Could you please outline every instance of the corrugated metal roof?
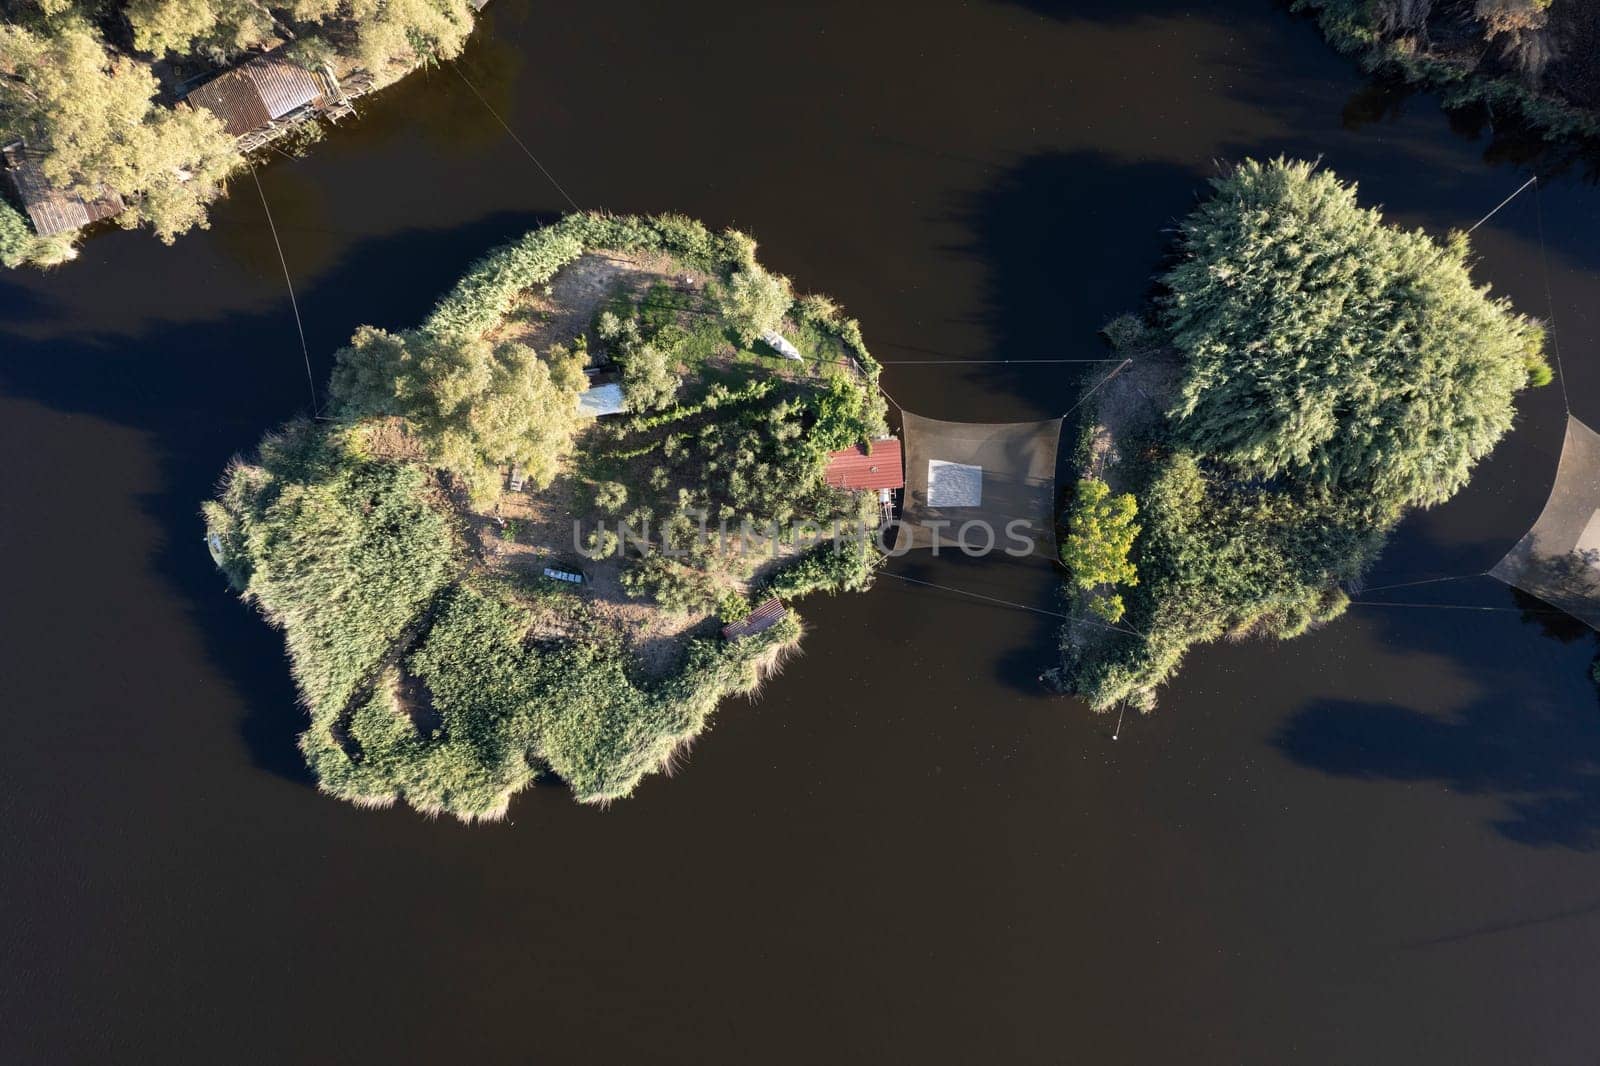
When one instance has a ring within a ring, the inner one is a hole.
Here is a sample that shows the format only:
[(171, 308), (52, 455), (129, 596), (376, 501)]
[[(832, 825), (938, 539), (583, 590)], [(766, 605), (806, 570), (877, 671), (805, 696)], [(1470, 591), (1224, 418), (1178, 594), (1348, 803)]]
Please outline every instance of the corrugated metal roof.
[(112, 217), (124, 210), (125, 205), (120, 195), (102, 185), (100, 198), (92, 200), (53, 187), (45, 178), (39, 166), (41, 153), (26, 148), (19, 141), (4, 148), (4, 157), (9, 175), (37, 233), (41, 236), (50, 236), (73, 231), (93, 222)]
[(750, 636), (770, 628), (787, 615), (787, 610), (777, 597), (773, 597), (756, 608), (744, 620), (725, 626), (722, 630), (722, 637), (727, 640), (735, 640)]
[(324, 86), (316, 75), (279, 55), (270, 54), (257, 57), (189, 91), (185, 99), (218, 115), (229, 133), (237, 137), (246, 134), (307, 105), (320, 106), (324, 101)]
[(313, 73), (280, 57), (269, 55), (253, 60), (245, 65), (245, 71), (254, 83), (272, 119), (280, 118), (307, 104), (320, 103), (324, 94), (322, 83)]
[(857, 490), (891, 489), (904, 487), (904, 477), (901, 441), (893, 436), (872, 442), (870, 454), (864, 445), (829, 453), (829, 461), (825, 473), (826, 483), (836, 487)]

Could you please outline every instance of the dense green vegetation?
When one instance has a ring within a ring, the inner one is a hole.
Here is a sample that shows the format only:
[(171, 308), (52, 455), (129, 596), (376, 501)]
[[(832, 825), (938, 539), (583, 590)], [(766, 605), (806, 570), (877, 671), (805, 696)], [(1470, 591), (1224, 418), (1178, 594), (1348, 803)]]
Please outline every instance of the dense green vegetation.
[(475, 500), (491, 499), (497, 493), (501, 467), (517, 463), (539, 488), (549, 484), (578, 424), (574, 401), (585, 385), (581, 358), (559, 348), (541, 357), (524, 345), (418, 330), (397, 335), (363, 326), (338, 354), (329, 392), (346, 417), (398, 416), (411, 427), (435, 464), (463, 478)]
[(1497, 112), (1516, 114), (1551, 137), (1600, 135), (1600, 8), (1587, 0), (1294, 0), (1294, 9), (1313, 12), (1325, 36), (1340, 50), (1356, 55), (1367, 69), (1398, 73), (1408, 81), (1442, 93), (1447, 106), (1482, 104)]
[[(468, 0), (301, 0), (264, 4), (251, 0), (136, 0), (94, 4), (84, 0), (0, 0), (0, 144), (20, 139), (42, 154), (41, 170), (53, 185), (94, 198), (106, 187), (123, 196), (129, 208), (116, 219), (124, 226), (148, 225), (164, 241), (206, 222), (206, 208), (244, 161), (220, 122), (206, 110), (175, 105), (179, 87), (255, 53), (291, 41), (291, 55), (309, 67), (326, 63), (341, 78), (385, 84), (426, 61), (458, 55), (474, 23)], [(55, 262), (70, 255), (70, 239), (17, 244), (0, 216), (0, 245), (6, 261)]]
[(1140, 529), (1136, 522), (1137, 502), (1132, 493), (1113, 495), (1109, 486), (1097, 477), (1079, 480), (1066, 522), (1067, 532), (1061, 544), (1060, 557), (1077, 589), (1086, 595), (1089, 609), (1108, 622), (1119, 622), (1125, 611), (1124, 600), (1114, 589), (1117, 585), (1132, 586), (1138, 584), (1138, 572), (1129, 558)]
[(1440, 245), (1421, 232), (1385, 227), (1378, 212), (1358, 207), (1355, 189), (1305, 163), (1244, 163), (1184, 225), (1180, 237), (1181, 259), (1165, 278), (1164, 325), (1184, 359), (1184, 374), (1172, 415), (1178, 442), (1262, 478), (1285, 474), (1309, 485), (1374, 493), (1383, 503), (1431, 505), (1452, 496), (1512, 423), (1512, 398), (1534, 369), (1546, 381), (1541, 329), (1471, 282), (1464, 234)]
[[(1355, 190), (1309, 164), (1247, 162), (1214, 182), (1214, 195), (1181, 226), (1177, 257), (1149, 322), (1121, 319), (1107, 335), (1137, 363), (1174, 366), (1162, 419), (1116, 443), (1123, 460), (1106, 476), (1136, 497), (1141, 526), (1132, 547), (1138, 584), (1128, 590), (1124, 631), (1098, 630), (1087, 612), (1064, 631), (1059, 683), (1102, 709), (1127, 698), (1146, 703), (1192, 644), (1229, 635), (1291, 637), (1340, 613), (1348, 601), (1341, 587), (1359, 578), (1406, 507), (1438, 504), (1463, 487), (1472, 467), (1511, 426), (1513, 394), (1530, 382), (1548, 382), (1538, 326), (1471, 282), (1463, 236), (1439, 245), (1422, 234), (1390, 227), (1355, 201)], [(1080, 537), (1100, 537), (1098, 513), (1067, 515), (1067, 546)], [(1101, 573), (1066, 560), (1080, 586)]]
[[(586, 803), (621, 798), (703, 728), (720, 699), (753, 690), (801, 634), (793, 612), (769, 630), (734, 642), (718, 638), (719, 625), (743, 618), (760, 598), (865, 588), (878, 553), (857, 541), (802, 550), (794, 526), (872, 513), (871, 496), (839, 493), (822, 483), (824, 443), (865, 440), (883, 431), (883, 412), (858, 327), (823, 300), (782, 308), (773, 324), (801, 338), (802, 364), (740, 347), (744, 321), (720, 314), (732, 277), (756, 272), (753, 242), (736, 233), (714, 235), (689, 220), (575, 215), (498, 250), (473, 267), (421, 327), (395, 335), (363, 326), (335, 362), (333, 423), (298, 422), (267, 438), (254, 461), (234, 463), (204, 514), (230, 580), (285, 634), (293, 673), (311, 719), (300, 745), (323, 790), (364, 805), (406, 804), (467, 819), (500, 817), (513, 794), (544, 772), (557, 775)], [(625, 360), (651, 346), (680, 385), (627, 415), (582, 424), (572, 415), (585, 353)], [(590, 251), (659, 267), (644, 283), (619, 270), (614, 290), (586, 327), (533, 349), (526, 324), (543, 321), (563, 271)], [(736, 555), (694, 535), (703, 521), (771, 530), (778, 557)], [(588, 533), (592, 559), (574, 551), (571, 532), (541, 516), (570, 507)], [(528, 475), (529, 493), (501, 493), (502, 476), (514, 462)], [(542, 576), (546, 564), (587, 574), (578, 588)], [(624, 517), (652, 538), (623, 543), (614, 524)], [(673, 290), (662, 279), (703, 272), (703, 287)], [(667, 643), (673, 650), (665, 665), (645, 663), (644, 647)], [(500, 517), (497, 536), (472, 532)]]

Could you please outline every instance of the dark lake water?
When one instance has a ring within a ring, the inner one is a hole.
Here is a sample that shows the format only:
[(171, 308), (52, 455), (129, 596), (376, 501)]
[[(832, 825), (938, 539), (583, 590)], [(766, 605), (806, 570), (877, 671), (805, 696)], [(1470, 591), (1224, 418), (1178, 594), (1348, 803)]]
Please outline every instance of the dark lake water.
[[(1511, 592), (1485, 579), (1407, 591), (1390, 598), (1499, 607), (1496, 612), (1360, 607), (1324, 631), (1288, 644), (1227, 644), (1195, 653), (1155, 716), (1113, 726), (1035, 684), (1052, 659), (1053, 620), (884, 579), (870, 595), (805, 604), (806, 651), (757, 704), (729, 703), (676, 779), (650, 778), (633, 799), (602, 812), (541, 787), (515, 800), (509, 824), (471, 829), (400, 810), (364, 813), (316, 793), (292, 744), (300, 723), (278, 636), (228, 594), (201, 544), (197, 509), (229, 456), (308, 403), (302, 359), (263, 209), (248, 179), (214, 213), (214, 229), (165, 248), (143, 234), (98, 237), (70, 269), (0, 282), (1, 677), (6, 728), (0, 764), (0, 1062), (66, 1062), (1594, 1063), (1600, 1053), (1593, 1009), (1600, 973), (1600, 724), (1590, 631), (1519, 613)], [(1420, 97), (1386, 95), (1269, 0), (1206, 4), (1085, 2), (495, 4), (461, 68), (582, 206), (680, 212), (755, 232), (767, 263), (847, 305), (882, 359), (1094, 357), (1099, 324), (1139, 305), (1164, 244), (1219, 159), (1281, 152), (1319, 156), (1398, 220), (1438, 232), (1472, 223), (1528, 176), (1517, 152)], [(317, 380), (357, 323), (409, 326), (472, 258), (566, 205), (449, 67), (379, 97), (304, 160), (275, 162), (261, 174), (302, 304)], [(1575, 413), (1600, 421), (1600, 191), (1571, 170), (1516, 201), (1475, 235), (1482, 277), (1532, 313), (1554, 308)], [(1372, 584), (1485, 570), (1532, 522), (1552, 481), (1564, 414), (1555, 386), (1525, 397), (1519, 426), (1460, 499), (1405, 524)], [(1064, 411), (1080, 389), (1071, 367), (889, 367), (884, 384), (908, 409), (949, 419), (1039, 418)], [(1038, 565), (917, 560), (897, 571), (1050, 608), (1052, 578)], [(1548, 237), (1548, 297), (1535, 210)]]

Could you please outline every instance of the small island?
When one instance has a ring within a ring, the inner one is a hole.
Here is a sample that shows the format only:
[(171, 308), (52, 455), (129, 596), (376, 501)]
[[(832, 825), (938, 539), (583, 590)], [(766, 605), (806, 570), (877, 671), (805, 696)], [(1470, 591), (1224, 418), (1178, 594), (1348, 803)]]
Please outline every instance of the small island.
[(543, 775), (555, 775), (584, 803), (627, 797), (646, 773), (667, 768), (726, 696), (753, 692), (800, 642), (802, 624), (788, 604), (807, 594), (865, 589), (879, 560), (880, 496), (829, 476), (833, 456), (867, 454), (887, 432), (877, 373), (857, 325), (822, 296), (793, 297), (789, 282), (758, 264), (752, 239), (673, 216), (647, 218), (573, 214), (478, 261), (419, 327), (398, 334), (364, 326), (337, 356), (326, 418), (292, 422), (266, 437), (253, 458), (233, 462), (204, 512), (209, 548), (233, 584), (285, 637), (292, 672), (310, 721), (299, 745), (321, 789), (363, 806), (396, 804), (470, 820), (504, 817), (511, 796)]
[(1047, 678), (1101, 711), (1128, 702), (1145, 710), (1192, 645), (1228, 637), (1292, 637), (1338, 616), (1391, 530), (1409, 509), (1442, 504), (1466, 484), (1473, 468), (1512, 426), (1517, 391), (1553, 379), (1543, 355), (1543, 329), (1471, 280), (1466, 235), (1454, 232), (1446, 242), (1384, 224), (1378, 212), (1358, 205), (1355, 188), (1310, 163), (1246, 161), (1213, 182), (1213, 194), (1180, 227), (1174, 262), (1159, 280), (1159, 295), (1147, 315), (1118, 318), (1104, 330), (1113, 348), (1132, 362), (1093, 393), (1077, 435), (1079, 483), (1063, 517), (1061, 559), (1067, 570), (1071, 618), (1061, 633), (1062, 664)]
[(423, 65), (459, 55), (486, 0), (352, 0), (343, 4), (312, 0), (122, 0), (101, 4), (67, 0), (6, 0), (0, 32), (0, 141), (6, 178), (0, 203), (0, 264), (50, 266), (73, 259), (83, 229), (109, 219), (126, 228), (147, 226), (166, 244), (195, 227), (206, 228), (208, 205), (223, 193), (229, 180), (271, 148), (299, 154), (322, 135), (325, 122), (352, 113), (354, 100), (393, 83)]

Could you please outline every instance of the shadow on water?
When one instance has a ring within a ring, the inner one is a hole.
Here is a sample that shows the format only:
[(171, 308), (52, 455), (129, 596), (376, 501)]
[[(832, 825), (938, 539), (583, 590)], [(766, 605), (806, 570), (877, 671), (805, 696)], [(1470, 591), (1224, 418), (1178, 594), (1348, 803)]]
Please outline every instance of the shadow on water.
[[(132, 337), (37, 341), (9, 336), (0, 381), (6, 393), (66, 413), (85, 414), (140, 431), (154, 440), (161, 491), (140, 496), (138, 504), (165, 534), (149, 563), (155, 577), (176, 591), (209, 656), (247, 701), (240, 735), (255, 765), (298, 782), (311, 780), (294, 743), (305, 722), (282, 662), (281, 637), (246, 615), (203, 549), (198, 511), (232, 455), (250, 451), (266, 429), (307, 410), (306, 388), (287, 298), (270, 311), (214, 321), (159, 325)], [(319, 291), (341, 294), (340, 302), (320, 301), (306, 320), (319, 395), (327, 378), (332, 353), (317, 338), (347, 337), (362, 321), (409, 322), (488, 248), (537, 224), (532, 216), (504, 213), (447, 232), (411, 231), (358, 245), (318, 282)], [(0, 288), (0, 307), (7, 325), (24, 334), (50, 311), (28, 293)], [(265, 380), (250, 379), (281, 358), (291, 369)]]
[(1147, 0), (1143, 3), (1133, 4), (1120, 0), (996, 0), (1006, 6), (1022, 8), (1042, 17), (1065, 21), (1090, 21), (1111, 24), (1125, 23), (1145, 18), (1158, 17), (1191, 10), (1193, 5), (1173, 0)]
[(1054, 696), (1039, 679), (1042, 672), (1055, 664), (1061, 610), (1058, 573), (1049, 561), (1038, 557), (1014, 558), (999, 552), (979, 558), (968, 558), (955, 548), (945, 548), (937, 558), (923, 548), (910, 554), (893, 571), (908, 580), (942, 586), (934, 589), (925, 584), (905, 585), (891, 577), (881, 584), (900, 587), (899, 591), (938, 598), (959, 609), (961, 618), (971, 620), (974, 611), (992, 610), (1004, 612), (1016, 620), (1007, 631), (1015, 637), (994, 662), (993, 680), (1013, 691), (1028, 696)]
[[(1121, 163), (1098, 152), (1044, 152), (1027, 157), (960, 205), (954, 219), (972, 235), (970, 242), (950, 250), (979, 259), (986, 265), (987, 281), (978, 321), (993, 339), (989, 359), (1107, 359), (1111, 355), (1097, 331), (1120, 314), (1140, 311), (1143, 299), (1130, 304), (1128, 293), (1148, 291), (1171, 238), (1171, 227), (1189, 211), (1203, 185), (1187, 167), (1157, 162)], [(1042, 382), (1056, 383), (1049, 393), (1075, 399), (1075, 393), (1059, 388), (1061, 379), (1097, 381), (1112, 364), (983, 367), (985, 383), (1026, 396), (1038, 395)], [(1141, 226), (1129, 227), (1127, 211), (1113, 206), (1130, 202), (1140, 203)]]
[[(1111, 353), (1096, 333), (1111, 317), (1140, 308), (1126, 294), (1149, 289), (1153, 269), (1170, 237), (1159, 222), (1130, 236), (1125, 215), (1106, 206), (1132, 195), (1158, 220), (1174, 221), (1189, 209), (1197, 185), (1194, 173), (1180, 166), (1155, 163), (1124, 164), (1095, 151), (1039, 153), (997, 172), (993, 181), (958, 205), (950, 219), (971, 236), (950, 251), (978, 260), (986, 276), (981, 309), (973, 319), (992, 341), (981, 354), (916, 350), (917, 357), (1008, 359), (1109, 359)], [(936, 559), (919, 550), (897, 569), (906, 577), (1008, 601), (993, 608), (1015, 613), (1024, 632), (994, 664), (996, 682), (1025, 695), (1044, 695), (1040, 672), (1056, 664), (1060, 576), (1047, 560), (1014, 560), (999, 553), (971, 560), (952, 548)], [(985, 365), (977, 369), (923, 366), (904, 372), (937, 375), (949, 394), (973, 402), (966, 383), (979, 375), (986, 391), (1031, 402), (1048, 395), (1065, 410), (1086, 385), (1103, 378), (1113, 361), (1082, 364)], [(957, 421), (978, 420), (985, 414), (968, 407), (921, 411), (928, 415)], [(1056, 478), (1069, 477), (1072, 445), (1070, 437), (1060, 442)], [(973, 598), (922, 588), (927, 593), (975, 605)], [(1025, 415), (1010, 407), (1011, 419), (1059, 414), (1061, 409)]]
[[(1273, 741), (1293, 762), (1334, 775), (1368, 780), (1435, 782), (1460, 793), (1495, 798), (1503, 810), (1490, 824), (1503, 837), (1525, 845), (1600, 850), (1600, 716), (1586, 672), (1561, 665), (1540, 674), (1532, 686), (1527, 673), (1486, 667), (1493, 659), (1484, 646), (1504, 637), (1504, 630), (1486, 625), (1468, 630), (1453, 624), (1417, 624), (1416, 611), (1378, 611), (1383, 642), (1454, 660), (1483, 679), (1485, 694), (1446, 714), (1431, 713), (1379, 701), (1324, 698), (1289, 717)], [(1567, 645), (1594, 636), (1594, 631), (1531, 597), (1488, 580), (1478, 584), (1477, 604), (1520, 609), (1522, 623), (1536, 626), (1555, 641)], [(1563, 665), (1573, 657), (1568, 653), (1555, 658)]]

